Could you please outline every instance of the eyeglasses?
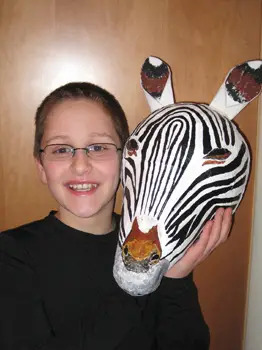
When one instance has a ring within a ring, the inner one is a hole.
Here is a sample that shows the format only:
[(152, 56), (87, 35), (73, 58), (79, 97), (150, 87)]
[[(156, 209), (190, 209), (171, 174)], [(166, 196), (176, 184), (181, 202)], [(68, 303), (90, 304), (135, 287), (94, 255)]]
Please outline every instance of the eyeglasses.
[(86, 154), (92, 159), (97, 160), (107, 160), (113, 158), (116, 154), (116, 152), (123, 150), (114, 144), (110, 143), (96, 143), (82, 148), (76, 148), (72, 146), (65, 144), (53, 144), (47, 145), (44, 149), (40, 149), (38, 153), (44, 153), (46, 159), (52, 161), (67, 160), (72, 158), (75, 154), (77, 150), (84, 150)]

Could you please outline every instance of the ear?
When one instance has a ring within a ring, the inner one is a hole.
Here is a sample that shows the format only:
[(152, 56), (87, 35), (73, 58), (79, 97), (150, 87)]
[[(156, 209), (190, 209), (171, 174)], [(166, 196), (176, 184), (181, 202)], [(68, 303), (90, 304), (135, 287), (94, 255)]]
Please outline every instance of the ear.
[(38, 174), (42, 183), (47, 184), (47, 180), (45, 171), (43, 165), (40, 160), (39, 158), (35, 158), (35, 163), (37, 168)]
[(261, 90), (262, 78), (262, 60), (254, 60), (245, 62), (240, 65), (234, 67), (228, 74), (224, 82), (221, 86), (218, 92), (213, 100), (210, 104), (210, 107), (221, 112), (230, 119), (232, 119), (249, 103), (260, 94)]
[(158, 58), (153, 56), (149, 56), (145, 61), (142, 67), (141, 72), (141, 85), (143, 89), (149, 105), (151, 112), (170, 104), (174, 104), (174, 96), (172, 87), (171, 72), (170, 68), (165, 62)]

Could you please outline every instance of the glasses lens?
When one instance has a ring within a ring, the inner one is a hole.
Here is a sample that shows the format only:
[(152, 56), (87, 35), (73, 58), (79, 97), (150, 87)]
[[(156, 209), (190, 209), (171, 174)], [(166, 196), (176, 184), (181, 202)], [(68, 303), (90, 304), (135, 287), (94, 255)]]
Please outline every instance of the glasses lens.
[(117, 147), (113, 144), (107, 143), (97, 143), (89, 146), (88, 147), (88, 154), (91, 158), (96, 159), (109, 159), (115, 156), (117, 151)]
[(68, 145), (64, 145), (58, 144), (60, 145), (48, 145), (45, 149), (45, 153), (48, 159), (51, 160), (67, 159), (72, 157), (73, 152), (72, 151), (72, 147), (71, 147)]

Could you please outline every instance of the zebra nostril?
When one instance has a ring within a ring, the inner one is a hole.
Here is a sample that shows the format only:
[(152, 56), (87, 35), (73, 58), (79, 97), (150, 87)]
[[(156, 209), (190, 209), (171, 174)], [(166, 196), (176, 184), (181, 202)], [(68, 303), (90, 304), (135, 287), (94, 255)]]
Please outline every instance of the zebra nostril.
[(150, 258), (150, 263), (153, 264), (157, 263), (159, 261), (160, 257), (158, 254), (154, 253)]
[(123, 250), (124, 255), (127, 256), (128, 254), (128, 248), (126, 245)]

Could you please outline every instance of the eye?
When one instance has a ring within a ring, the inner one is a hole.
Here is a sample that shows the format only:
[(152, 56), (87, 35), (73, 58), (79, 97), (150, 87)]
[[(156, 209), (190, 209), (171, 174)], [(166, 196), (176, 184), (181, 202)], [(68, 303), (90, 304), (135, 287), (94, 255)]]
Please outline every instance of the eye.
[(98, 144), (92, 144), (94, 145), (91, 145), (87, 148), (89, 148), (89, 151), (95, 152), (99, 152), (103, 151), (107, 149), (106, 145)]
[(137, 153), (138, 152), (136, 152), (139, 148), (138, 144), (136, 140), (131, 138), (131, 139), (128, 140), (126, 144), (126, 148), (128, 152), (129, 157), (130, 156), (135, 155), (136, 157)]
[(203, 165), (210, 164), (223, 164), (227, 158), (231, 155), (231, 153), (228, 149), (224, 148), (217, 148), (212, 150), (204, 157), (203, 158), (207, 160), (203, 163)]
[(67, 146), (58, 146), (54, 148), (53, 147), (52, 153), (55, 154), (62, 154), (60, 155), (72, 152), (71, 149), (71, 147)]
[(138, 150), (138, 144), (136, 140), (134, 139), (130, 139), (129, 141), (128, 139), (127, 146), (126, 144), (128, 150)]

